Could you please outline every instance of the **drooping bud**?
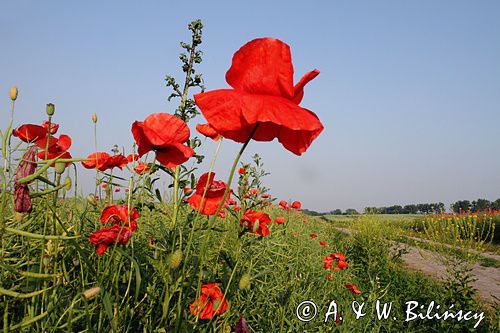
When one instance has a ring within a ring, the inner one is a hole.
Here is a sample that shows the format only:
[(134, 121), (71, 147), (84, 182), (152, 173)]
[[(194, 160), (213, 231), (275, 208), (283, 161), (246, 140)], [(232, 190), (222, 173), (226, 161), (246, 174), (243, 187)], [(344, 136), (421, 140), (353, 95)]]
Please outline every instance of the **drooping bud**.
[(16, 86), (12, 86), (9, 91), (9, 94), (12, 101), (15, 101), (17, 99), (18, 95), (18, 88)]
[(242, 290), (246, 289), (249, 287), (251, 280), (251, 275), (247, 273), (245, 273), (241, 278), (239, 282), (239, 289)]
[(171, 254), (169, 262), (171, 270), (172, 269), (177, 269), (180, 265), (182, 261), (183, 257), (183, 254), (181, 250), (177, 250)]
[(72, 185), (72, 183), (71, 178), (67, 177), (65, 180), (65, 188), (68, 192), (71, 189)]
[(97, 116), (95, 112), (92, 114), (92, 121), (95, 123), (97, 123)]
[(101, 289), (100, 287), (94, 287), (89, 289), (88, 289), (83, 292), (82, 296), (85, 300), (89, 300), (98, 295)]
[(23, 178), (27, 177), (31, 175), (36, 171), (36, 166), (37, 146), (30, 146), (24, 154), (15, 173), (14, 182), (14, 210), (19, 213), (26, 213), (31, 211), (32, 207), (32, 201), (31, 201), (29, 188), (27, 183), (25, 184), (18, 184), (18, 181)]
[(53, 116), (53, 115), (55, 111), (55, 105), (51, 103), (50, 103), (46, 105), (46, 112), (48, 116)]
[(93, 195), (88, 195), (86, 198), (88, 204), (92, 205), (93, 206), (97, 206), (97, 202), (95, 196)]

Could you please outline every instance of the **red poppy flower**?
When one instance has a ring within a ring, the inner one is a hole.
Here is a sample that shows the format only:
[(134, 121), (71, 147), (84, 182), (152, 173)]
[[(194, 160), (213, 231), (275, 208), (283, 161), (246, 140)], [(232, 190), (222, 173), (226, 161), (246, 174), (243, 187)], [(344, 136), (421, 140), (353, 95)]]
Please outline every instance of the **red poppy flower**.
[(167, 167), (172, 168), (185, 162), (194, 154), (194, 150), (183, 144), (189, 139), (190, 131), (186, 123), (176, 116), (165, 113), (156, 113), (148, 116), (143, 122), (135, 121), (132, 125), (132, 133), (137, 144), (139, 157), (152, 150), (156, 151), (156, 159), (162, 164)]
[(332, 269), (337, 270), (342, 270), (347, 267), (348, 267), (348, 263), (346, 261), (342, 260), (338, 260), (337, 265), (337, 266)]
[(240, 167), (238, 171), (239, 174), (241, 175), (245, 174), (246, 170), (244, 169), (246, 168)]
[(83, 166), (88, 169), (92, 169), (94, 168), (100, 171), (103, 171), (117, 167), (121, 169), (127, 164), (129, 163), (128, 159), (124, 155), (120, 154), (115, 155), (111, 155), (105, 152), (96, 152), (87, 156), (87, 160), (82, 162)]
[(193, 315), (197, 316), (201, 319), (209, 320), (213, 318), (216, 314), (219, 315), (223, 313), (227, 310), (228, 306), (227, 302), (224, 296), (217, 283), (211, 283), (202, 285), (200, 298), (194, 301), (190, 306), (190, 311)]
[(283, 217), (276, 217), (275, 222), (275, 224), (284, 224), (285, 222), (285, 218)]
[(340, 260), (345, 261), (346, 258), (344, 254), (339, 252), (340, 253), (333, 253), (331, 254), (332, 258)]
[(150, 170), (150, 169), (149, 165), (143, 162), (138, 162), (137, 166), (135, 168), (134, 166), (134, 171), (138, 174), (144, 174), (149, 172)]
[[(72, 142), (71, 138), (67, 135), (62, 134), (58, 138), (54, 137), (50, 137), (48, 146), (47, 155), (45, 151), (47, 141), (47, 137), (36, 141), (37, 146), (43, 150), (38, 151), (38, 156), (40, 159), (47, 160), (53, 159), (57, 157), (61, 158), (66, 159), (72, 158), (71, 154), (67, 151), (71, 146)], [(66, 165), (72, 164), (67, 162)]]
[(319, 242), (321, 246), (326, 247), (326, 245), (327, 245), (325, 241), (321, 241)]
[(283, 209), (286, 209), (284, 210), (288, 209), (288, 203), (285, 201), (283, 200), (279, 202), (279, 206)]
[(266, 199), (270, 197), (270, 194), (266, 193), (265, 193), (260, 196), (264, 199)]
[(97, 247), (97, 253), (99, 256), (105, 253), (108, 247), (113, 245), (116, 243), (120, 245), (126, 245), (130, 239), (131, 235), (134, 230), (131, 228), (126, 226), (122, 226), (118, 224), (114, 224), (113, 226), (109, 227), (104, 227), (99, 230), (92, 233), (89, 238), (91, 244)]
[(291, 208), (298, 210), (302, 209), (301, 208), (301, 203), (299, 201), (295, 201), (291, 204)]
[[(203, 174), (199, 179), (197, 183), (195, 192), (192, 196), (187, 199), (187, 201), (194, 209), (198, 210), (200, 206), (202, 199), (203, 198), (203, 206), (200, 213), (204, 215), (214, 215), (224, 195), (226, 188), (226, 184), (222, 181), (214, 181), (215, 173), (212, 172)], [(227, 204), (227, 198), (226, 201), (219, 213), (220, 218), (225, 216), (224, 208)], [(205, 191), (205, 187), (207, 187), (204, 199), (203, 195)]]
[(317, 234), (312, 233), (311, 235), (310, 233), (310, 238), (317, 238)]
[(332, 269), (333, 267), (333, 263), (334, 259), (330, 256), (326, 256), (321, 259), (324, 261), (324, 268), (325, 270)]
[(21, 140), (28, 143), (29, 142), (34, 142), (38, 140), (43, 139), (47, 134), (47, 129), (46, 129), (42, 126), (37, 125), (33, 124), (25, 124), (12, 131), (12, 135), (19, 138)]
[[(57, 132), (59, 128), (59, 124), (58, 124), (51, 122), (50, 129), (50, 134), (53, 135)], [(48, 121), (44, 121), (42, 125), (42, 126), (45, 130), (45, 133), (49, 132), (48, 131)]]
[(114, 192), (120, 192), (121, 191), (120, 188), (115, 188)]
[(101, 187), (103, 189), (105, 189), (107, 186), (107, 184), (102, 184)]
[(127, 157), (127, 161), (130, 163), (134, 162), (132, 161), (137, 161), (139, 159), (139, 155), (137, 154), (129, 154)]
[(298, 105), (302, 99), (304, 86), (319, 74), (318, 69), (307, 73), (294, 87), (293, 82), (293, 69), (289, 46), (278, 39), (270, 38), (260, 38), (247, 43), (234, 54), (231, 67), (226, 74), (226, 80), (233, 89), (220, 89), (194, 95), (196, 103), (205, 117), (218, 133), (237, 142), (246, 142), (257, 124), (259, 124), (252, 138), (257, 141), (271, 141), (276, 137), (286, 149), (298, 155), (302, 154), (323, 129), (321, 122), (314, 113)]
[(251, 188), (253, 189), (250, 189), (249, 194), (254, 196), (257, 195), (258, 191), (259, 190), (255, 188)]
[(111, 223), (119, 225), (125, 225), (131, 227), (132, 231), (135, 231), (137, 227), (137, 223), (136, 221), (140, 216), (136, 209), (132, 208), (129, 216), (129, 209), (128, 205), (111, 205), (104, 208), (101, 214), (100, 221), (101, 219), (102, 224)]
[(358, 295), (362, 293), (361, 292), (358, 288), (356, 284), (345, 284), (344, 286), (348, 289), (353, 293)]
[(333, 281), (333, 275), (329, 274), (327, 277), (327, 278), (329, 281)]
[(272, 222), (268, 214), (261, 212), (257, 212), (253, 210), (248, 210), (244, 213), (243, 217), (240, 221), (240, 225), (248, 228), (251, 233), (257, 234), (261, 236), (266, 236), (270, 234), (270, 232), (267, 226)]
[(215, 141), (217, 141), (220, 137), (219, 133), (209, 124), (197, 124), (196, 126), (196, 130), (201, 134), (214, 140)]

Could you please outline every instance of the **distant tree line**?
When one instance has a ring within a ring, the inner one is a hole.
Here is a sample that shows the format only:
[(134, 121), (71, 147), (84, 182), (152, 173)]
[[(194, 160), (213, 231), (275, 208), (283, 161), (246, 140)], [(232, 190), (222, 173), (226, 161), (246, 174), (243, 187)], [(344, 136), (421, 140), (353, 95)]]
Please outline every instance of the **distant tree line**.
[[(362, 213), (369, 214), (438, 214), (446, 211), (444, 203), (440, 202), (435, 203), (431, 203), (411, 204), (403, 206), (399, 205), (395, 205), (387, 207), (365, 207)], [(451, 204), (450, 208), (452, 212), (458, 213), (462, 211), (495, 210), (500, 210), (500, 198), (494, 201), (490, 201), (486, 199), (478, 199), (473, 201), (465, 200), (460, 200)], [(318, 212), (311, 210), (303, 209), (304, 213), (312, 216), (335, 215), (354, 215), (359, 214), (356, 209), (348, 208), (344, 212), (340, 209), (336, 209), (326, 212)]]

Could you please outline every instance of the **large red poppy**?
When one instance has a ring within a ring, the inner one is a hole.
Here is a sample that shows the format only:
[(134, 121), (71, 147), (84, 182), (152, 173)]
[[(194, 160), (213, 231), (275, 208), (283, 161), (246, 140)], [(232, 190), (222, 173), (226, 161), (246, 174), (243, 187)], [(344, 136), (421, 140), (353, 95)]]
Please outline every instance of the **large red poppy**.
[(247, 43), (234, 54), (231, 67), (226, 74), (226, 80), (233, 89), (220, 89), (194, 95), (196, 103), (209, 123), (221, 135), (237, 142), (245, 142), (250, 136), (256, 125), (259, 124), (252, 138), (257, 141), (272, 141), (275, 137), (282, 143), (285, 148), (295, 154), (300, 155), (305, 152), (312, 142), (323, 130), (323, 126), (317, 116), (312, 112), (298, 105), (302, 99), (304, 86), (319, 74), (319, 70), (314, 70), (305, 74), (297, 84), (293, 85), (293, 69), (290, 50), (289, 46), (278, 39), (270, 38), (260, 38)]
[[(41, 149), (38, 153), (38, 158), (45, 160), (49, 160), (58, 157), (65, 159), (69, 159), (73, 157), (71, 155), (67, 150), (71, 147), (72, 141), (68, 135), (62, 134), (58, 138), (50, 136), (50, 138), (46, 137), (36, 141), (36, 145)], [(47, 155), (45, 150), (46, 146), (48, 148)], [(72, 163), (68, 162), (65, 164), (68, 165)], [(46, 144), (49, 140), (48, 145)]]
[(156, 113), (148, 116), (143, 122), (135, 121), (132, 125), (132, 133), (138, 146), (138, 153), (140, 157), (152, 150), (156, 152), (156, 159), (165, 166), (171, 168), (181, 164), (188, 160), (194, 154), (194, 150), (184, 144), (189, 138), (190, 134), (189, 128), (186, 123), (176, 116), (165, 113)]
[(89, 155), (86, 161), (82, 161), (83, 166), (88, 169), (92, 169), (94, 168), (100, 171), (104, 171), (108, 169), (112, 169), (115, 167), (121, 168), (129, 163), (128, 157), (127, 159), (123, 154), (111, 155), (105, 152), (97, 152)]
[(129, 209), (128, 205), (111, 205), (104, 208), (101, 215), (100, 219), (103, 224), (110, 223), (129, 226), (131, 227), (132, 231), (135, 231), (137, 226), (136, 220), (139, 218), (139, 214), (135, 208), (132, 208), (129, 216)]
[(21, 140), (25, 142), (33, 142), (44, 138), (47, 134), (47, 129), (42, 126), (33, 124), (25, 124), (12, 131), (12, 135), (19, 138)]
[[(215, 173), (212, 172), (208, 173), (204, 173), (199, 179), (197, 183), (195, 193), (186, 200), (194, 209), (198, 210), (200, 206), (206, 186), (207, 188), (203, 202), (203, 206), (200, 213), (204, 215), (213, 215), (215, 214), (220, 203), (223, 198), (226, 188), (226, 183), (222, 181), (214, 181)], [(224, 217), (225, 215), (224, 209), (228, 204), (228, 198), (219, 213), (219, 216)]]
[(122, 226), (118, 224), (114, 224), (113, 226), (109, 227), (104, 227), (99, 230), (92, 233), (89, 238), (90, 243), (96, 246), (97, 252), (99, 256), (105, 253), (108, 247), (112, 246), (116, 243), (119, 245), (126, 245), (130, 239), (131, 235), (134, 230), (130, 227)]
[(194, 315), (206, 320), (210, 319), (217, 314), (219, 315), (226, 311), (228, 307), (228, 304), (224, 296), (217, 283), (210, 283), (202, 285), (200, 298), (194, 301), (190, 306), (190, 312)]

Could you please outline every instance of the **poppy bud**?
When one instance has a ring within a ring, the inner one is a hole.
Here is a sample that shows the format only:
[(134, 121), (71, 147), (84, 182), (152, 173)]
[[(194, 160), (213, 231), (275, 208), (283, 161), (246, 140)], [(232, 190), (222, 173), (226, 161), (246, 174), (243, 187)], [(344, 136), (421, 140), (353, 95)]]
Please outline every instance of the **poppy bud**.
[(95, 197), (92, 195), (88, 195), (86, 198), (88, 204), (92, 205), (93, 206), (97, 206), (97, 202)]
[(18, 95), (18, 88), (16, 86), (12, 86), (9, 91), (10, 97), (12, 101), (15, 101), (17, 99)]
[(97, 123), (97, 116), (95, 112), (92, 114), (92, 121), (95, 123)]
[(54, 114), (55, 110), (55, 105), (51, 103), (50, 103), (46, 105), (46, 112), (48, 116), (52, 116)]
[(55, 165), (55, 170), (57, 174), (61, 174), (64, 173), (66, 167), (66, 163), (64, 162), (56, 162)]
[(69, 177), (65, 179), (65, 188), (68, 192), (71, 189), (72, 185), (71, 177), (70, 179)]
[(239, 282), (239, 289), (242, 290), (247, 289), (249, 286), (251, 281), (251, 277), (250, 274), (246, 273), (241, 277), (241, 278)]
[(84, 291), (82, 295), (83, 299), (88, 300), (94, 297), (98, 294), (99, 294), (100, 290), (101, 290), (100, 287), (95, 287), (88, 289)]
[(256, 219), (253, 225), (253, 233), (257, 233), (258, 230), (260, 225), (260, 221), (257, 219)]
[(21, 223), (24, 217), (25, 213), (17, 212), (16, 210), (14, 217), (15, 222), (19, 223), (20, 221)]
[(171, 254), (169, 262), (171, 270), (172, 269), (177, 269), (180, 265), (182, 261), (183, 255), (182, 251), (181, 250), (177, 250)]

